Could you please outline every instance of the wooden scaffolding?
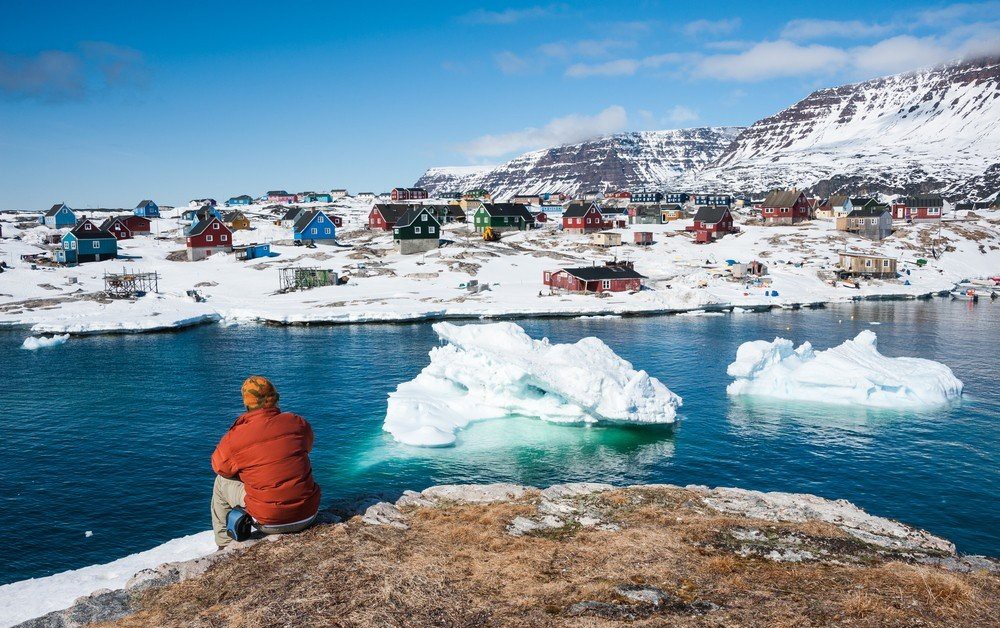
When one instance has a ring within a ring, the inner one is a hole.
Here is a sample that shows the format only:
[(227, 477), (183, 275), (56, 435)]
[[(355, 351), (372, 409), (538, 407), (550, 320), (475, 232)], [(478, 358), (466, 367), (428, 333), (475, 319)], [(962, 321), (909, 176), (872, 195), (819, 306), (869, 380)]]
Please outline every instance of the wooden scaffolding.
[(104, 273), (104, 291), (110, 298), (132, 298), (158, 292), (158, 272), (136, 272), (123, 269), (123, 273)]
[(333, 270), (310, 267), (287, 267), (279, 269), (279, 292), (285, 292), (308, 289), (337, 284), (337, 273)]

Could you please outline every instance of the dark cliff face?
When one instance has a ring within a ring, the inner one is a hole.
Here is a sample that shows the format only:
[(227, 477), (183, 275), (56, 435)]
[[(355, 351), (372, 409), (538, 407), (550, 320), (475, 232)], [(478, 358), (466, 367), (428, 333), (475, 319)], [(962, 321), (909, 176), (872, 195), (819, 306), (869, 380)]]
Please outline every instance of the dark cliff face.
[(519, 192), (559, 191), (568, 193), (623, 188), (681, 188), (694, 191), (721, 190), (758, 193), (776, 187), (795, 186), (817, 194), (861, 191), (891, 193), (941, 192), (950, 198), (985, 197), (996, 193), (1000, 150), (1000, 58), (989, 57), (817, 91), (784, 110), (744, 128), (707, 128), (623, 134), (577, 144), (535, 151), (475, 175), (449, 173), (446, 169), (430, 169), (416, 184), (435, 192), (484, 187), (505, 198)]

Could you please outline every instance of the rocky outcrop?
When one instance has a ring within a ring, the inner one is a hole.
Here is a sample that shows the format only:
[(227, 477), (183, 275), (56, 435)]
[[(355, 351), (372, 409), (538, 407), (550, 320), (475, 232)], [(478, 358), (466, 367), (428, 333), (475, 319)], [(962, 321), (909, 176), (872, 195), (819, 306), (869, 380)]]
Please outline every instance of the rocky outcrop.
[[(476, 485), (444, 485), (404, 493), (393, 501), (356, 500), (356, 509), (344, 514), (357, 516), (344, 523), (326, 512), (321, 523), (384, 529), (397, 535), (410, 532), (421, 510), (447, 510), (454, 507), (487, 509), (510, 505), (516, 512), (506, 519), (501, 533), (512, 539), (545, 539), (571, 542), (575, 535), (586, 530), (620, 536), (636, 524), (636, 513), (645, 509), (655, 513), (656, 526), (682, 522), (683, 517), (664, 513), (681, 513), (711, 521), (708, 535), (701, 534), (695, 544), (711, 551), (776, 563), (809, 563), (864, 566), (896, 561), (930, 565), (958, 573), (977, 571), (1000, 573), (1000, 563), (993, 558), (959, 555), (950, 541), (896, 521), (871, 515), (847, 501), (825, 499), (814, 495), (699, 486), (641, 485), (622, 488), (600, 483), (566, 483), (542, 489), (507, 483)], [(214, 566), (241, 554), (263, 539), (254, 539), (197, 560), (166, 564), (138, 572), (121, 591), (101, 590), (77, 600), (71, 607), (19, 625), (34, 628), (74, 628), (96, 622), (117, 620), (138, 611), (136, 595), (205, 575)], [(567, 605), (565, 616), (625, 620), (648, 618), (663, 614), (701, 615), (720, 609), (712, 600), (679, 598), (652, 585), (621, 583), (610, 598), (585, 600)], [(782, 524), (833, 525), (842, 535), (816, 534)], [(296, 544), (295, 535), (264, 537), (265, 541)]]

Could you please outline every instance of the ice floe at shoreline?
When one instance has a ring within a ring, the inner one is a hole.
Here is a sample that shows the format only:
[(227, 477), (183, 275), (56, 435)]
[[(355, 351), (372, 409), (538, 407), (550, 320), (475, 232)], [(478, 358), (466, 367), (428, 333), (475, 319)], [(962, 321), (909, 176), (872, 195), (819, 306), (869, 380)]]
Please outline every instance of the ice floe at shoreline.
[(533, 340), (515, 323), (498, 323), (459, 326), (449, 323), (435, 323), (433, 328), (445, 345), (430, 350), (430, 363), (415, 379), (401, 384), (389, 396), (387, 413), (383, 428), (401, 443), (417, 446), (445, 446), (454, 444), (457, 431), (473, 421), (514, 416), (536, 417), (546, 421), (570, 423), (620, 422), (654, 424), (673, 423), (682, 400), (659, 381), (617, 355), (601, 339), (589, 337), (572, 344), (551, 344), (547, 339)]
[(735, 361), (728, 366), (727, 373), (736, 380), (727, 386), (728, 395), (750, 395), (800, 401), (885, 407), (912, 407), (944, 404), (961, 396), (963, 385), (946, 365), (927, 359), (906, 357), (892, 358), (878, 353), (876, 333), (865, 329), (853, 339), (830, 349), (816, 352), (808, 341), (796, 348), (791, 340), (777, 338), (772, 342), (759, 340), (743, 343), (738, 349)]
[(66, 343), (69, 338), (69, 334), (62, 334), (49, 337), (43, 336), (36, 337), (32, 336), (27, 337), (23, 342), (21, 348), (30, 351), (35, 351), (39, 349), (57, 346)]

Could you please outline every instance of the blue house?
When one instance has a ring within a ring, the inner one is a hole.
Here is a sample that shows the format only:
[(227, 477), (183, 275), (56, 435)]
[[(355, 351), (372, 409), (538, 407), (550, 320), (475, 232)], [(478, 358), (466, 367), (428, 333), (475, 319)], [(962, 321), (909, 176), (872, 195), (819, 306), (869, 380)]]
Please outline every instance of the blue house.
[(252, 197), (244, 194), (245, 195), (235, 196), (230, 198), (226, 203), (227, 206), (247, 205), (251, 205), (254, 201)]
[(198, 208), (185, 210), (181, 216), (181, 221), (187, 223), (187, 226), (184, 230), (185, 234), (189, 233), (192, 227), (201, 221), (213, 216), (222, 221), (222, 214), (215, 206), (209, 205), (204, 205)]
[(237, 260), (244, 260), (248, 261), (254, 259), (271, 257), (272, 255), (270, 248), (270, 244), (266, 243), (256, 243), (252, 244), (236, 246), (233, 249)]
[(73, 210), (64, 203), (60, 203), (52, 206), (52, 208), (43, 214), (40, 219), (41, 224), (51, 228), (55, 228), (74, 227), (77, 222), (76, 216)]
[(90, 220), (84, 219), (75, 227), (64, 235), (61, 242), (61, 247), (56, 253), (56, 261), (64, 264), (73, 265), (86, 262), (117, 258), (117, 245), (118, 241), (113, 234), (100, 228)]
[(134, 215), (147, 218), (160, 218), (160, 213), (157, 204), (151, 200), (145, 199), (138, 204), (134, 210)]
[(336, 240), (336, 228), (334, 223), (322, 210), (310, 210), (302, 214), (293, 226), (293, 236), (295, 241)]
[(332, 203), (333, 199), (332, 195), (328, 193), (321, 193), (310, 192), (302, 194), (302, 202), (317, 202)]

